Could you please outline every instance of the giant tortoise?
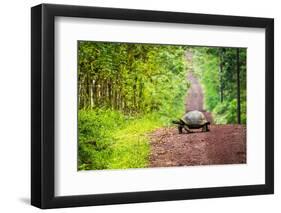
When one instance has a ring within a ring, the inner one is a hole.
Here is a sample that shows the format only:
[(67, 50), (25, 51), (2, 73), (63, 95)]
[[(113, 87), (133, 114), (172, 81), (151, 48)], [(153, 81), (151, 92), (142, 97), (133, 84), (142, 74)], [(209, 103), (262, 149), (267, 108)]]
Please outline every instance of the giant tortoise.
[(205, 132), (209, 131), (208, 125), (210, 125), (210, 123), (206, 118), (202, 112), (196, 110), (192, 111), (187, 112), (181, 119), (171, 122), (178, 125), (178, 130), (181, 135), (183, 129), (184, 129), (188, 132), (186, 133), (190, 133), (190, 129), (197, 129), (202, 128), (202, 131)]

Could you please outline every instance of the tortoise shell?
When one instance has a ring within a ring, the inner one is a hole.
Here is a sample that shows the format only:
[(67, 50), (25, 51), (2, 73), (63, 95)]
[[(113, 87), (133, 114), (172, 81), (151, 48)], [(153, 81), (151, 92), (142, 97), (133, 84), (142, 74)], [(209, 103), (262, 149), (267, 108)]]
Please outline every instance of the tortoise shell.
[(191, 111), (187, 113), (183, 116), (181, 120), (186, 124), (192, 126), (199, 126), (203, 125), (207, 122), (206, 118), (202, 112), (195, 110), (193, 111)]

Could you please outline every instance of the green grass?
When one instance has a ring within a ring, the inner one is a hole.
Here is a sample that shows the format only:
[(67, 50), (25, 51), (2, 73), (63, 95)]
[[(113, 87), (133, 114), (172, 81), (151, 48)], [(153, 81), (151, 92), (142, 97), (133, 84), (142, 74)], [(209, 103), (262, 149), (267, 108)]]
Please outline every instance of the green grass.
[(126, 127), (119, 130), (114, 133), (115, 144), (113, 146), (113, 153), (110, 160), (109, 167), (111, 169), (139, 168), (147, 167), (148, 163), (148, 158), (150, 150), (149, 139), (148, 134), (157, 128), (163, 125), (159, 120), (153, 119), (147, 117), (135, 120), (127, 124)]
[(117, 111), (106, 109), (97, 109), (93, 110), (79, 110), (78, 121), (79, 130), (78, 159), (78, 170), (91, 170), (112, 169), (143, 168), (147, 167), (149, 162), (148, 159), (150, 151), (149, 134), (150, 133), (160, 127), (170, 125), (172, 119), (177, 118), (176, 111), (173, 113), (164, 113), (158, 112), (140, 116), (126, 116)]

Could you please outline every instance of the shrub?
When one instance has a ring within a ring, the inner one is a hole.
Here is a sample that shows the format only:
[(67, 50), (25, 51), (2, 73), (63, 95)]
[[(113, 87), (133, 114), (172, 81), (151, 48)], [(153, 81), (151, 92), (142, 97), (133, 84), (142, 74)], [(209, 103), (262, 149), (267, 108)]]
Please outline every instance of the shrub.
[(119, 112), (110, 110), (98, 109), (93, 110), (79, 110), (78, 120), (79, 124), (78, 126), (79, 130), (79, 134), (78, 153), (79, 151), (78, 160), (78, 170), (101, 169), (106, 169), (108, 166), (108, 159), (112, 153), (112, 149), (111, 145), (113, 144), (112, 132), (118, 128), (122, 125), (125, 118)]

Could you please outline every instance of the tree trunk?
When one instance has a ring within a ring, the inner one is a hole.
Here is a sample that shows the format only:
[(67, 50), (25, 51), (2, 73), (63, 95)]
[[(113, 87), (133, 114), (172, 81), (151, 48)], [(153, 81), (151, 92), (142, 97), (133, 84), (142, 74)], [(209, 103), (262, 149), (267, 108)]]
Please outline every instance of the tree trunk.
[(92, 94), (91, 82), (89, 74), (87, 76), (87, 100), (88, 104), (87, 102), (87, 108), (91, 106), (91, 92)]
[(223, 61), (222, 54), (222, 50), (220, 50), (219, 53), (219, 67), (220, 83), (220, 102), (222, 103), (224, 99), (223, 94)]
[(137, 75), (135, 72), (135, 75), (133, 87), (133, 103), (134, 111), (138, 110), (137, 109), (137, 84), (138, 78), (137, 80)]
[(113, 106), (112, 102), (112, 80), (110, 79), (108, 83), (108, 91), (109, 105), (112, 110), (113, 108), (112, 104)]
[(140, 108), (138, 108), (141, 112), (142, 110), (141, 102), (142, 104), (143, 102), (142, 98), (143, 96), (143, 85), (142, 80), (140, 80), (139, 87), (139, 103), (138, 107)]
[(90, 96), (91, 108), (95, 107), (94, 106), (94, 81), (90, 82), (92, 81), (89, 81), (90, 85), (89, 84), (90, 90)]
[(241, 124), (241, 112), (240, 97), (240, 68), (239, 53), (239, 48), (237, 48), (236, 55), (237, 65), (236, 63), (237, 67), (237, 123), (240, 124)]

